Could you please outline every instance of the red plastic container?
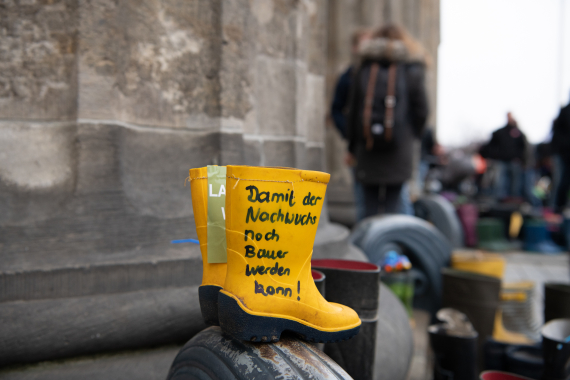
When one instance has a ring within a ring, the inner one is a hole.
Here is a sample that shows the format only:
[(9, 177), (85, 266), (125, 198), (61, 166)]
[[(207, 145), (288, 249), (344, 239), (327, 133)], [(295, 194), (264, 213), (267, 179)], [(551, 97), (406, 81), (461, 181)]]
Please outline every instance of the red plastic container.
[(532, 380), (532, 379), (525, 377), (505, 372), (500, 371), (488, 370), (490, 371), (485, 371), (480, 374), (480, 379), (483, 380)]

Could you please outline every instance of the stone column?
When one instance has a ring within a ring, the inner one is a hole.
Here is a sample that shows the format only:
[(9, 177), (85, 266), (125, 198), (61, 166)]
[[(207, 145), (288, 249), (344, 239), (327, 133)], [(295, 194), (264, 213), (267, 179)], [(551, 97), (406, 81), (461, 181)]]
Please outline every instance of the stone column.
[(45, 219), (60, 209), (67, 202), (74, 190), (76, 179), (76, 150), (74, 145), (78, 87), (77, 74), (77, 25), (78, 9), (76, 1), (69, 0), (47, 5), (39, 5), (29, 1), (17, 6), (8, 2), (0, 12), (0, 225), (10, 224), (20, 225)]
[[(16, 234), (27, 234), (31, 251), (70, 249), (87, 252), (131, 249), (192, 232), (192, 209), (188, 187), (183, 186), (189, 168), (213, 164), (245, 164), (323, 169), (325, 88), (326, 1), (310, 0), (296, 2), (203, 0), (190, 2), (179, 0), (86, 1), (60, 0), (46, 3), (24, 2), (18, 5), (9, 2), (2, 16), (2, 44), (0, 108), (0, 224), (15, 228), (2, 237), (9, 250), (26, 244)], [(72, 231), (75, 239), (60, 241), (56, 236), (66, 236)], [(113, 242), (99, 243), (102, 238), (113, 235)]]
[(197, 245), (170, 245), (172, 239), (196, 237), (189, 186), (184, 186), (189, 168), (213, 164), (243, 164), (324, 169), (324, 134), (327, 2), (323, 0), (284, 1), (280, 0), (90, 0), (6, 1), (0, 8), (0, 294), (0, 334), (9, 343), (0, 350), (1, 364), (40, 360), (170, 342), (202, 328), (195, 288), (200, 282), (201, 262)]

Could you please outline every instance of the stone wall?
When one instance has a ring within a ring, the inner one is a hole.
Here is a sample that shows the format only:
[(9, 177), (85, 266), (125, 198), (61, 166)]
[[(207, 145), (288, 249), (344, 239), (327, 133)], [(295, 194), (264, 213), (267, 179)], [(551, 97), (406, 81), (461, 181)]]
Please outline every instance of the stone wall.
[[(169, 243), (172, 239), (196, 238), (189, 185), (184, 186), (190, 168), (214, 164), (249, 164), (324, 169), (324, 135), (327, 1), (323, 0), (7, 0), (0, 3), (0, 312), (0, 366), (186, 341), (204, 327), (197, 298), (202, 266), (198, 245)], [(348, 250), (348, 230), (324, 222), (319, 237), (322, 248), (314, 251), (345, 255)]]
[(184, 183), (189, 168), (213, 164), (249, 164), (324, 169), (325, 56), (326, 42), (326, 0), (238, 0), (161, 1), (157, 0), (94, 1), (66, 0), (39, 1), (4, 1), (0, 15), (0, 221), (2, 254), (27, 250), (47, 255), (51, 252), (118, 252), (154, 243), (158, 240), (194, 235), (190, 190)]

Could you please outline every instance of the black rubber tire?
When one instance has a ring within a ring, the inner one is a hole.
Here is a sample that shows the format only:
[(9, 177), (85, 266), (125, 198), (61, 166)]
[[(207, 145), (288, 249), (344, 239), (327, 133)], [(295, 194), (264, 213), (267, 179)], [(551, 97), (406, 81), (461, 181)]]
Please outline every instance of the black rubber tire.
[(337, 364), (315, 346), (286, 335), (277, 343), (252, 343), (233, 339), (223, 334), (219, 327), (209, 327), (192, 338), (178, 353), (170, 369), (167, 380), (228, 380), (257, 379), (264, 380), (293, 377), (297, 379), (323, 379), (327, 378), (342, 379), (352, 379), (349, 375)]
[(431, 194), (423, 197), (414, 203), (414, 210), (416, 216), (431, 223), (446, 236), (453, 247), (456, 248), (464, 246), (464, 235), (461, 223), (454, 207), (448, 200), (437, 194)]
[(383, 256), (389, 252), (392, 251), (396, 252), (398, 254), (404, 254), (404, 249), (398, 244), (391, 242), (390, 242), (381, 247), (380, 248), (379, 250), (382, 256)]
[(385, 252), (382, 248), (389, 243), (395, 243), (403, 248), (413, 267), (424, 273), (429, 285), (423, 294), (414, 296), (414, 306), (428, 311), (434, 316), (441, 304), (442, 294), (442, 285), (440, 269), (449, 266), (451, 247), (447, 238), (433, 226), (427, 222), (415, 217), (403, 215), (387, 215), (368, 218), (357, 225), (351, 236), (352, 243), (362, 249), (373, 264), (381, 261)]

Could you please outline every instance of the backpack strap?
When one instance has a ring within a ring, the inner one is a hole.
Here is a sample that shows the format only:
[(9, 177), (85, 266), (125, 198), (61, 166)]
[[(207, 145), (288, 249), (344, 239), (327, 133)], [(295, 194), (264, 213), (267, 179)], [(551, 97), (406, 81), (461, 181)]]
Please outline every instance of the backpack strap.
[(366, 142), (366, 149), (371, 150), (373, 146), (374, 141), (372, 137), (371, 130), (371, 124), (374, 95), (376, 81), (379, 68), (379, 64), (374, 62), (371, 66), (368, 80), (363, 113), (363, 119), (364, 135)]
[(385, 98), (385, 118), (384, 122), (386, 130), (385, 131), (385, 137), (386, 141), (390, 141), (392, 138), (392, 134), (394, 122), (394, 110), (396, 103), (395, 90), (396, 84), (397, 64), (393, 63), (389, 66), (388, 73), (387, 90), (387, 94)]
[[(371, 124), (375, 87), (379, 66), (378, 62), (371, 65), (368, 82), (363, 113), (363, 119), (364, 135), (366, 142), (366, 149), (371, 150), (374, 143), (371, 132)], [(396, 84), (397, 64), (393, 62), (389, 67), (388, 71), (387, 90), (385, 101), (385, 117), (384, 115), (385, 137), (385, 141), (391, 141), (394, 122), (394, 110), (396, 103), (395, 91), (396, 89)]]

